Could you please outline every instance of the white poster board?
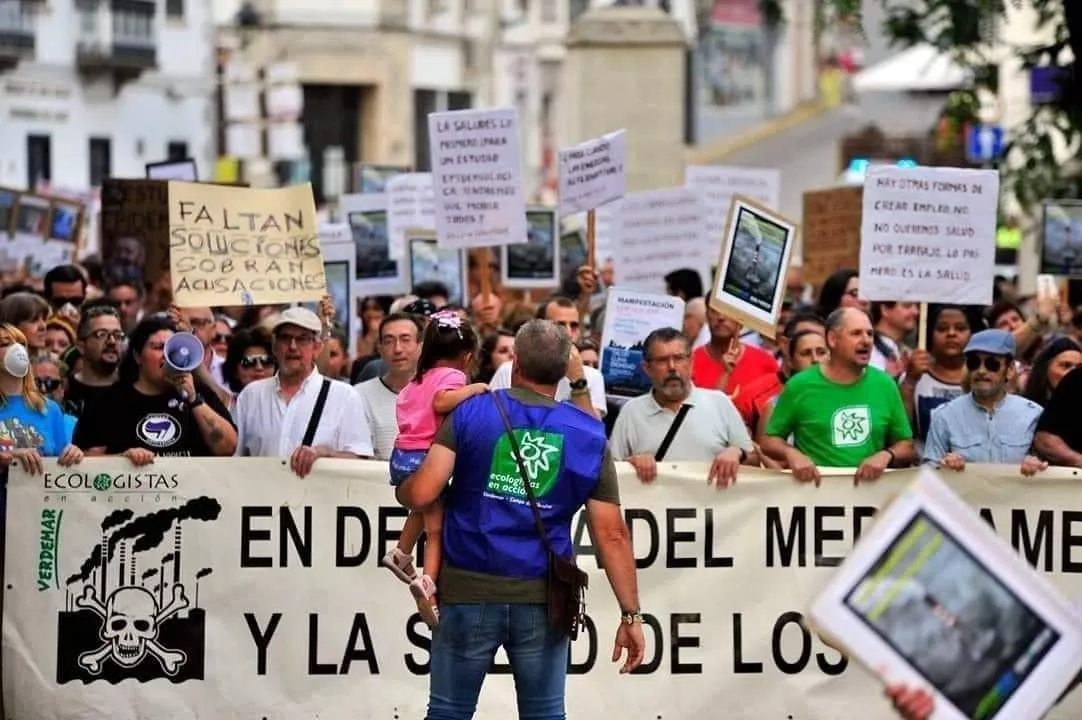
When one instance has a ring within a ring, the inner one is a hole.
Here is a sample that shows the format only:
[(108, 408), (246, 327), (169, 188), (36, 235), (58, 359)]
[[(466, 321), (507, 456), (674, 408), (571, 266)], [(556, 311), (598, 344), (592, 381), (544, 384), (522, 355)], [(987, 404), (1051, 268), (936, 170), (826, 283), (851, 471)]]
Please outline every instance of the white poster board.
[(403, 260), (391, 258), (389, 237), (387, 225), (387, 195), (374, 193), (343, 195), (339, 201), (341, 217), (350, 228), (352, 242), (355, 252), (354, 277), (354, 292), (358, 298), (373, 295), (393, 295), (407, 292), (409, 288), (408, 277)]
[(404, 173), (393, 177), (386, 183), (387, 211), (387, 223), (391, 257), (397, 260), (406, 256), (405, 237), (406, 231), (435, 231), (435, 200), (432, 173)]
[(688, 165), (685, 171), (685, 185), (700, 193), (706, 217), (706, 237), (711, 244), (720, 243), (723, 236), (733, 194), (741, 194), (766, 207), (775, 208), (780, 206), (780, 190), (781, 174), (779, 170), (716, 165)]
[(663, 294), (666, 290), (664, 278), (668, 273), (681, 268), (695, 269), (699, 271), (705, 286), (709, 279), (709, 267), (714, 258), (713, 252), (705, 252), (705, 216), (698, 193), (693, 189), (682, 187), (628, 193), (618, 206), (618, 239), (614, 244), (615, 284), (624, 288)]
[(903, 168), (892, 166), (872, 166), (868, 171), (864, 184), (860, 277), (861, 296), (872, 301), (897, 301), (985, 305), (992, 303), (995, 269), (995, 241), (999, 187), (998, 171), (933, 167)]
[(433, 113), (428, 116), (431, 163), (435, 196), (435, 223), (440, 246), (450, 248), (491, 247), (525, 242), (527, 238), (526, 211), (522, 182), (519, 118), (516, 109), (503, 108)]
[(626, 189), (626, 175), (625, 171), (626, 153), (625, 130), (619, 130), (559, 151), (559, 213), (566, 214), (590, 211), (624, 196)]
[[(335, 321), (343, 330), (348, 340), (347, 352), (351, 358), (356, 355), (358, 334), (355, 330), (358, 323), (355, 312), (356, 286), (354, 281), (356, 255), (350, 226), (345, 223), (327, 223), (320, 226), (319, 230), (327, 288), (326, 292), (332, 299), (336, 312)], [(306, 303), (305, 307), (318, 313), (318, 303)]]
[(599, 363), (608, 394), (634, 397), (649, 391), (653, 383), (642, 368), (645, 355), (645, 340), (652, 331), (667, 327), (679, 330), (683, 327), (685, 303), (681, 298), (669, 295), (644, 293), (613, 287), (607, 293)]
[(925, 469), (917, 479), (886, 506), (812, 605), (809, 616), (814, 626), (867, 668), (875, 670), (893, 682), (923, 688), (935, 694), (935, 720), (965, 720), (978, 717), (1036, 720), (1044, 716), (1074, 679), (1082, 662), (1082, 622), (1058, 592), (931, 470)]

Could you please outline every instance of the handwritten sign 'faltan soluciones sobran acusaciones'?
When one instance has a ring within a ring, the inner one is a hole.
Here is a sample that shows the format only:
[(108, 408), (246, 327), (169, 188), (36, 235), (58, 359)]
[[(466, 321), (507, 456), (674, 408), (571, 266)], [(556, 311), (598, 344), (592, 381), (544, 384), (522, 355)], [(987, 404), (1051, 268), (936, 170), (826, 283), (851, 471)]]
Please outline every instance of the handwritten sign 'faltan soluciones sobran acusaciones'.
[(227, 306), (290, 303), (318, 300), (325, 292), (326, 282), (314, 201), (310, 184), (274, 189), (235, 188), (182, 182), (169, 182), (170, 266), (174, 300), (179, 307)]

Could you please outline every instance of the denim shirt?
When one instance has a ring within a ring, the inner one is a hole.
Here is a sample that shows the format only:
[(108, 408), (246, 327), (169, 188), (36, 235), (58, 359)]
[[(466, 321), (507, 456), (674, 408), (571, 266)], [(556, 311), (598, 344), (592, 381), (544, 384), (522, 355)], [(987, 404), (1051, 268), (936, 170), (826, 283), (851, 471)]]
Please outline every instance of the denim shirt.
[(1007, 395), (990, 412), (976, 402), (971, 393), (967, 393), (933, 410), (922, 461), (931, 464), (938, 463), (945, 454), (952, 452), (961, 455), (967, 463), (1019, 464), (1029, 452), (1042, 409), (1038, 404), (1016, 395)]

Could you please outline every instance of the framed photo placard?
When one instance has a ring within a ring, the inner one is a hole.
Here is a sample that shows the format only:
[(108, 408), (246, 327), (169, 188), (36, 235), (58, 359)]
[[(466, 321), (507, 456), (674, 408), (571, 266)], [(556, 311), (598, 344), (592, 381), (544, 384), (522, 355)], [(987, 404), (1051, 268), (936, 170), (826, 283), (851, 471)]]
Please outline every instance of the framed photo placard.
[(560, 229), (556, 210), (552, 208), (528, 208), (526, 214), (527, 242), (502, 246), (500, 250), (501, 264), (501, 284), (506, 287), (518, 289), (533, 288), (552, 288), (560, 283)]
[(887, 681), (925, 689), (935, 695), (935, 720), (1036, 720), (1043, 717), (1073, 681), (1082, 663), (1082, 620), (1044, 576), (1036, 571), (933, 471), (926, 469), (877, 515), (874, 525), (865, 533), (810, 608), (807, 621), (826, 641)]
[(709, 301), (711, 308), (770, 338), (774, 339), (785, 292), (785, 281), (799, 225), (746, 196), (734, 195), (730, 207), (720, 254)]
[(466, 251), (462, 249), (440, 247), (435, 233), (407, 231), (405, 238), (408, 257), (408, 266), (410, 286), (414, 287), (420, 283), (434, 281), (444, 284), (449, 290), (448, 302), (452, 304), (464, 305), (468, 303), (467, 294), (468, 283)]

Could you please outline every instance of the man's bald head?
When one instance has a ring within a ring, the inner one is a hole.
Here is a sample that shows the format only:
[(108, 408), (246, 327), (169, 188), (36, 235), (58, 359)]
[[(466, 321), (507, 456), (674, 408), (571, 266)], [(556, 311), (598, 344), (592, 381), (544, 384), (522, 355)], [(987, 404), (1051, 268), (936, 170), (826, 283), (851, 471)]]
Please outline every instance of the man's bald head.
[(869, 365), (873, 343), (873, 330), (870, 318), (865, 312), (857, 308), (845, 307), (836, 310), (829, 315), (825, 323), (827, 344), (831, 354), (831, 362), (856, 370), (861, 370)]

